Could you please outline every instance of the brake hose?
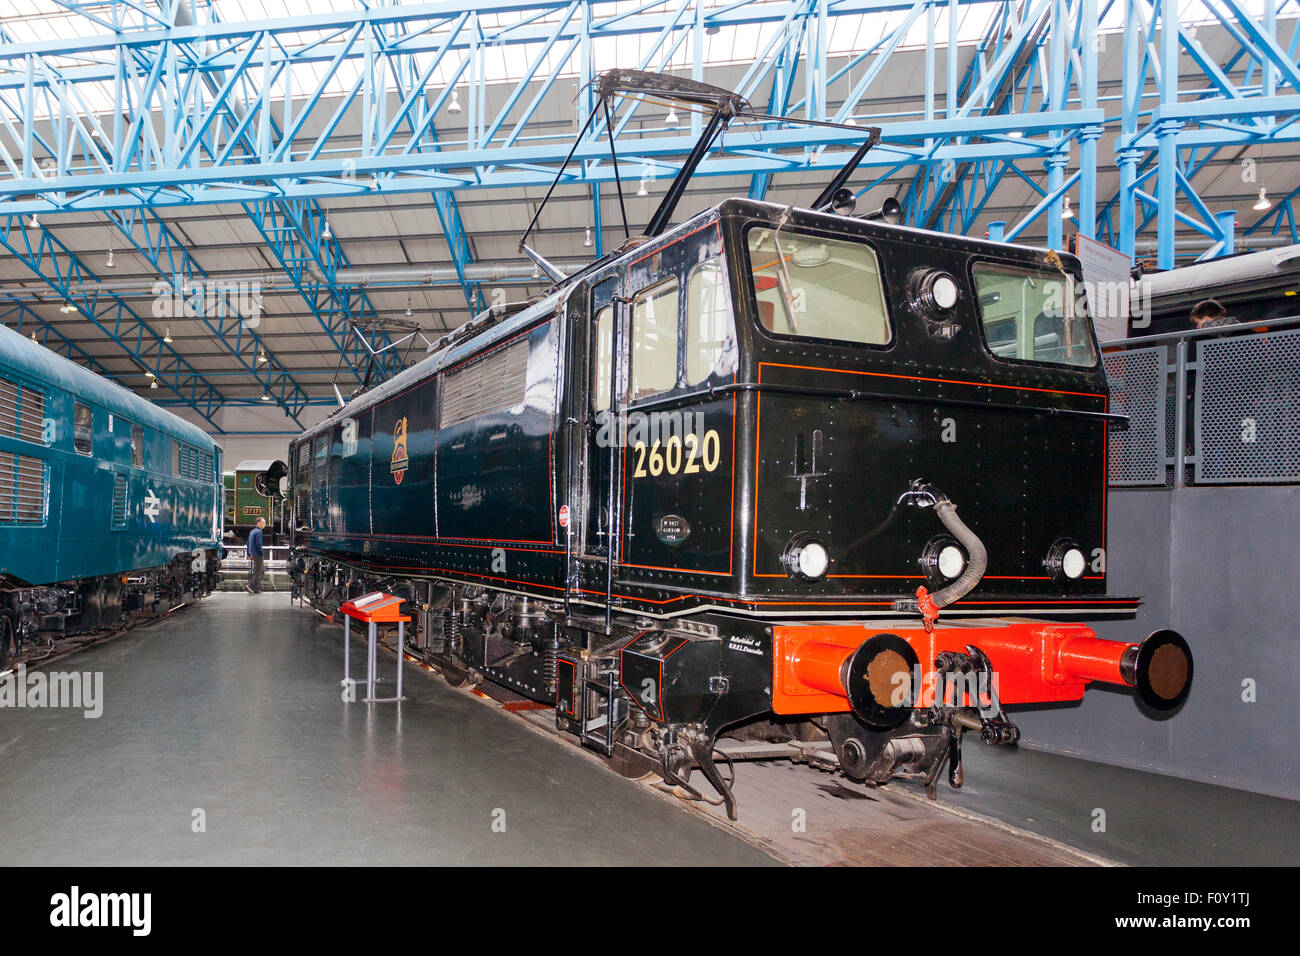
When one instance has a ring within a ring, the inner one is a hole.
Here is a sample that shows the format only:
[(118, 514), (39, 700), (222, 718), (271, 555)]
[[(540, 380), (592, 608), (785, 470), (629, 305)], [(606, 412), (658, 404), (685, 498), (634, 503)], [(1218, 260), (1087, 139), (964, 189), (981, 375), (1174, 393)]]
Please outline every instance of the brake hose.
[[(933, 506), (939, 520), (965, 550), (968, 556), (966, 566), (957, 578), (939, 591), (929, 594), (922, 588), (918, 590), (918, 605), (928, 620), (932, 620), (938, 610), (954, 603), (969, 594), (979, 583), (987, 569), (987, 551), (981, 540), (958, 516), (956, 507), (943, 492), (924, 479), (916, 479), (899, 499), (899, 503), (909, 503), (920, 507)], [(927, 602), (931, 605), (933, 611), (926, 611)]]

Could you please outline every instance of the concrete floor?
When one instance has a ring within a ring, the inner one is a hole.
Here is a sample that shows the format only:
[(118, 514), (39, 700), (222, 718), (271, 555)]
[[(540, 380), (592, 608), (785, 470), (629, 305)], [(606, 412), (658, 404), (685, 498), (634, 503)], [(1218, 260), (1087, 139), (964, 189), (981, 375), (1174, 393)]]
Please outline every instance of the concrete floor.
[[(315, 613), (291, 607), (286, 594), (217, 594), (165, 621), (60, 660), (51, 670), (104, 672), (103, 716), (88, 720), (79, 709), (0, 710), (0, 799), (5, 825), (0, 864), (275, 864), (758, 865), (776, 862), (753, 846), (637, 785), (444, 684), (408, 670), (407, 702), (396, 705), (346, 705), (340, 700), (341, 644)], [(195, 810), (204, 811), (206, 832), (194, 832)], [(493, 831), (494, 811), (504, 811), (505, 832)], [(380, 671), (391, 675), (392, 659), (386, 657)]]
[[(1149, 866), (1294, 866), (1300, 859), (1300, 802), (1026, 749), (984, 746), (973, 740), (963, 747), (966, 768), (965, 785), (959, 792), (941, 786), (939, 801), (1042, 835), (1115, 862)], [(1105, 822), (1104, 831), (1093, 828), (1097, 821)], [(1095, 811), (1104, 810), (1104, 821)]]
[[(968, 743), (966, 787), (957, 793), (941, 785), (938, 806), (904, 782), (873, 791), (789, 762), (743, 765), (737, 782), (743, 818), (735, 829), (697, 804), (693, 812), (643, 783), (624, 780), (578, 749), (409, 666), (403, 705), (345, 705), (340, 699), (341, 629), (279, 594), (220, 593), (166, 621), (55, 661), (48, 670), (104, 673), (104, 716), (89, 720), (73, 709), (0, 709), (0, 803), (6, 825), (0, 864), (274, 864), (759, 865), (777, 862), (754, 843), (791, 863), (1072, 865), (1098, 860), (1151, 865), (1293, 864), (1300, 856), (1300, 803), (1044, 753)], [(1083, 851), (1086, 858), (994, 826), (987, 817)], [(791, 832), (791, 807), (807, 816), (807, 830)], [(1098, 807), (1106, 811), (1105, 831), (1093, 829)], [(394, 660), (381, 654), (381, 674), (391, 676)], [(505, 832), (493, 830), (504, 812)]]

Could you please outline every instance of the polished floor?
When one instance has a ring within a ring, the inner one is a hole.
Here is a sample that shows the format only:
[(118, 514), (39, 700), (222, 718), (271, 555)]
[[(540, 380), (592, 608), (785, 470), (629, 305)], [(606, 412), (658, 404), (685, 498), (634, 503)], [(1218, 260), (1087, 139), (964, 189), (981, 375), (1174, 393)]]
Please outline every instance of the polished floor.
[(0, 709), (0, 805), (6, 822), (0, 864), (290, 864), (751, 865), (777, 862), (757, 848), (551, 739), (441, 682), (409, 671), (403, 705), (344, 704), (340, 698), (342, 636), (310, 610), (291, 608), (287, 594), (218, 594), (164, 622), (59, 660), (49, 670), (103, 672), (104, 713), (96, 720), (70, 709)]
[(1118, 863), (1149, 866), (1293, 866), (1300, 862), (1300, 802), (1163, 775), (1122, 768), (1024, 748), (987, 747), (972, 742), (965, 747), (966, 777), (962, 791), (940, 789), (940, 798), (946, 805), (980, 814), (1050, 838)]
[[(778, 863), (872, 865), (1169, 865), (1294, 864), (1300, 857), (1300, 803), (1017, 748), (966, 747), (966, 787), (957, 793), (942, 785), (937, 804), (906, 782), (874, 790), (787, 761), (738, 767), (741, 822), (733, 827), (707, 807), (683, 805), (643, 783), (623, 779), (577, 748), (488, 703), (409, 666), (403, 705), (344, 704), (340, 698), (341, 630), (280, 594), (219, 593), (165, 621), (52, 662), (45, 671), (102, 673), (103, 716), (86, 719), (81, 709), (0, 709), (0, 809), (6, 822), (0, 864), (157, 864), (760, 865)], [(380, 673), (391, 676), (394, 660), (383, 654)], [(546, 713), (525, 716), (546, 724)]]

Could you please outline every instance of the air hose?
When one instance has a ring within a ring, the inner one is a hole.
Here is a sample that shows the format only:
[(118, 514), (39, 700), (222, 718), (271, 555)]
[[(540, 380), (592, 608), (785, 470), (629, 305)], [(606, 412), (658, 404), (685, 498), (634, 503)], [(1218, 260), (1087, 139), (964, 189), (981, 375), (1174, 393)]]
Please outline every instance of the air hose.
[(968, 560), (961, 574), (947, 586), (932, 594), (926, 594), (923, 588), (918, 591), (918, 605), (927, 618), (932, 618), (925, 605), (929, 604), (937, 616), (937, 610), (952, 604), (969, 594), (979, 583), (987, 569), (987, 550), (978, 536), (959, 518), (956, 507), (943, 492), (926, 480), (917, 478), (899, 499), (899, 503), (907, 503), (920, 507), (932, 506), (940, 521), (966, 551)]

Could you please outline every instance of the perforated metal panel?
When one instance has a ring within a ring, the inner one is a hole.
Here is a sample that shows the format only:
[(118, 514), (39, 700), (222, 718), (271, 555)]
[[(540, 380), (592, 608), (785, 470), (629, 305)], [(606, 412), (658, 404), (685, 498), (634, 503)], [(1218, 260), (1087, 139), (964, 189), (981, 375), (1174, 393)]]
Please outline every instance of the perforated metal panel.
[(1108, 429), (1108, 475), (1110, 484), (1128, 486), (1166, 484), (1166, 427), (1167, 397), (1165, 361), (1166, 349), (1161, 346), (1113, 353), (1104, 356), (1104, 364), (1111, 391), (1110, 411), (1130, 417), (1128, 430)]
[(485, 414), (521, 404), (525, 399), (529, 344), (526, 338), (448, 373), (443, 380), (439, 428), (446, 428)]
[(1195, 388), (1194, 425), (1198, 454), (1195, 464), (1196, 483), (1290, 482), (1300, 479), (1300, 329), (1263, 334), (1250, 334), (1200, 341), (1198, 351), (1200, 366)]
[(42, 524), (46, 517), (48, 492), (48, 472), (44, 462), (36, 458), (0, 451), (0, 524)]

